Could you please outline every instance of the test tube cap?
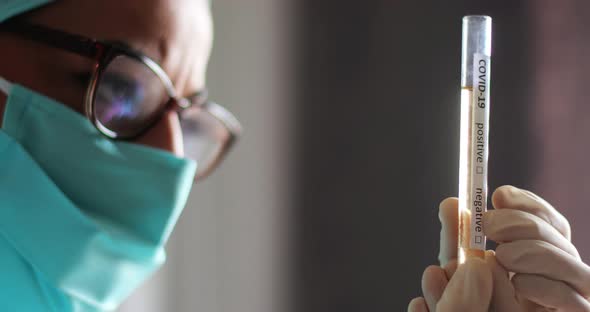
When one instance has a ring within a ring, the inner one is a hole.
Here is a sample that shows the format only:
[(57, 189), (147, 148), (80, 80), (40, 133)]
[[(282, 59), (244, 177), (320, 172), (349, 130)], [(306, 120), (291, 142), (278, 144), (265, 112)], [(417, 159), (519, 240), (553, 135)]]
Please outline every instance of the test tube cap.
[(473, 58), (476, 53), (491, 56), (492, 42), (491, 44), (492, 34), (492, 17), (481, 15), (469, 15), (464, 17), (463, 16), (462, 35), (462, 62), (461, 85), (464, 86), (468, 86), (468, 82), (472, 81), (472, 74)]

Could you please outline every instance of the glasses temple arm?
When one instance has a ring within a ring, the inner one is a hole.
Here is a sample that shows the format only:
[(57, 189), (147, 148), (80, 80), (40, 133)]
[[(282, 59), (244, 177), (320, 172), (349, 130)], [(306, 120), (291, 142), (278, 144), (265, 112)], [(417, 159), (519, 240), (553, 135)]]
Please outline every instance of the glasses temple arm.
[(91, 58), (96, 58), (103, 52), (103, 45), (98, 41), (88, 38), (52, 29), (47, 28), (43, 26), (33, 24), (17, 20), (8, 20), (0, 25), (0, 31), (5, 31), (16, 34), (31, 40), (45, 44), (52, 47), (64, 50), (83, 56)]

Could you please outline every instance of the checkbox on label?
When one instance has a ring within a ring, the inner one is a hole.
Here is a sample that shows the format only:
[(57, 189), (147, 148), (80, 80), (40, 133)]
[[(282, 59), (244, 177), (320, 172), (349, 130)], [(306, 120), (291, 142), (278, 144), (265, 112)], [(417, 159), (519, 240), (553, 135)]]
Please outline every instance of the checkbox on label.
[(483, 167), (481, 166), (477, 166), (476, 169), (476, 173), (479, 174), (483, 174)]
[(483, 240), (482, 237), (483, 236), (475, 236), (475, 243), (477, 244), (481, 244)]

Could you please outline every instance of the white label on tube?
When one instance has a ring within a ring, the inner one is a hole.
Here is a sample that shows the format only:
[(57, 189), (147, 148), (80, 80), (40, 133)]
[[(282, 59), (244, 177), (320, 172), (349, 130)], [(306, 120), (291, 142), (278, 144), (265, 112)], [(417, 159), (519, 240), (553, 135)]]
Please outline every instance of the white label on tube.
[(472, 122), (471, 127), (472, 131), (471, 172), (472, 173), (470, 190), (471, 194), (471, 203), (469, 203), (471, 211), (471, 227), (470, 248), (473, 249), (485, 250), (486, 240), (483, 230), (483, 214), (486, 210), (487, 206), (487, 177), (488, 153), (489, 111), (490, 61), (490, 57), (483, 54), (475, 54), (473, 60), (473, 81)]

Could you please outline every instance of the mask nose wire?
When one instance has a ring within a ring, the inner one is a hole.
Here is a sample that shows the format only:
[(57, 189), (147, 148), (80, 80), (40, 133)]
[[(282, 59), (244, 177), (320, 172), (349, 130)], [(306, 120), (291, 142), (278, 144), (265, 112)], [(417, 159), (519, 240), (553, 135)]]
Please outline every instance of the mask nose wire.
[(9, 95), (11, 90), (13, 86), (13, 84), (0, 76), (0, 92), (4, 93), (7, 97)]

